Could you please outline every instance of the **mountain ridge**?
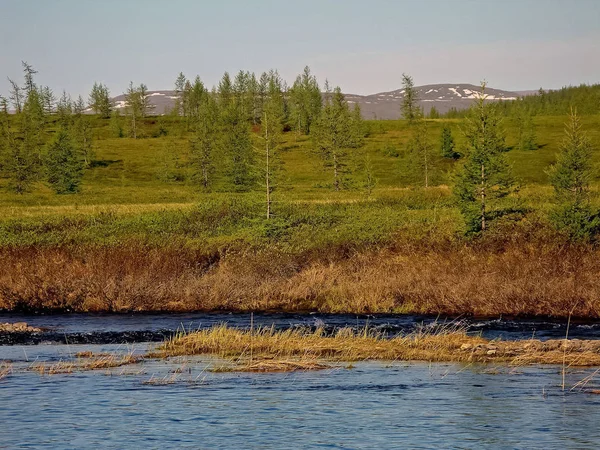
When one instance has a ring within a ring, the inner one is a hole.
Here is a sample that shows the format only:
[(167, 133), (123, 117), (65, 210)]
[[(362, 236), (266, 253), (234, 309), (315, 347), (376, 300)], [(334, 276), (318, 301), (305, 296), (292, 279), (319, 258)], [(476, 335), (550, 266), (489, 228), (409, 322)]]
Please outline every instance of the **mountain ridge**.
[[(424, 85), (415, 87), (419, 99), (418, 103), (428, 115), (432, 107), (442, 114), (453, 108), (459, 109), (467, 109), (478, 96), (481, 90), (480, 86), (467, 83), (443, 83)], [(361, 107), (362, 116), (366, 119), (392, 120), (400, 118), (404, 88), (390, 91), (380, 92), (368, 95), (344, 94), (346, 99), (350, 105), (357, 104)], [(151, 114), (161, 115), (166, 113), (174, 107), (176, 97), (174, 90), (157, 90), (148, 92)], [(489, 101), (511, 101), (535, 91), (522, 91), (521, 93), (493, 88), (486, 88), (486, 94)], [(122, 109), (126, 107), (125, 94), (111, 98), (115, 108)]]

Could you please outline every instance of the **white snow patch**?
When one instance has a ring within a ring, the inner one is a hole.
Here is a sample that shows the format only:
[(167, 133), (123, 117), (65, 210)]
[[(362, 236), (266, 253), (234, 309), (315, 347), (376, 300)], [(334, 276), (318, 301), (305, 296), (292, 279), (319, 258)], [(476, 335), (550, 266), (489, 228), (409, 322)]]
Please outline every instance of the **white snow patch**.
[(114, 107), (119, 109), (124, 108), (126, 108), (128, 106), (126, 101), (120, 100), (122, 101), (119, 101), (115, 102)]
[(347, 100), (347, 103), (355, 103), (355, 102), (351, 100)]
[(430, 89), (426, 92), (424, 93), (426, 94), (430, 94), (428, 93), (434, 92), (434, 89)]
[(456, 88), (447, 88), (451, 91), (452, 91), (456, 96), (461, 97), (463, 96), (458, 92)]
[(163, 93), (156, 92), (148, 95), (147, 96), (147, 97), (158, 96), (165, 96), (165, 94)]

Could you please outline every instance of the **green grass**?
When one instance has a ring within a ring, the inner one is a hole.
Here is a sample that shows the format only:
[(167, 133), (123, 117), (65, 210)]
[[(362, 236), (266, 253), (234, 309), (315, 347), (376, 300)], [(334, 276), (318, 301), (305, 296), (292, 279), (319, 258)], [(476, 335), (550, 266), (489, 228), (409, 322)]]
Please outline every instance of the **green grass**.
[[(423, 190), (421, 174), (414, 168), (406, 146), (412, 132), (404, 121), (370, 121), (366, 123), (368, 134), (363, 148), (355, 151), (355, 160), (360, 161), (366, 154), (370, 154), (378, 184), (370, 198), (358, 185), (339, 193), (330, 188), (331, 176), (312, 149), (311, 139), (286, 132), (282, 147), (284, 179), (275, 195), (275, 219), (267, 223), (264, 217), (261, 190), (244, 194), (229, 193), (223, 176), (218, 174), (213, 193), (204, 193), (192, 182), (186, 138), (176, 131), (165, 137), (155, 137), (158, 126), (156, 117), (146, 119), (143, 129), (145, 139), (110, 138), (109, 121), (93, 117), (95, 162), (85, 173), (81, 193), (73, 195), (56, 195), (40, 181), (29, 194), (17, 195), (5, 190), (6, 180), (0, 179), (0, 246), (87, 244), (116, 245), (128, 240), (140, 241), (155, 245), (164, 245), (176, 242), (211, 249), (240, 245), (258, 248), (266, 243), (279, 246), (282, 250), (297, 252), (345, 242), (360, 246), (389, 242), (401, 233), (418, 239), (435, 233), (441, 241), (462, 234), (462, 224), (452, 201), (449, 186), (458, 163), (438, 156), (441, 130), (445, 123), (450, 124), (459, 152), (466, 146), (459, 120), (428, 120), (430, 137), (435, 152), (430, 179), (434, 187)], [(546, 170), (555, 159), (563, 134), (564, 117), (536, 117), (535, 121), (540, 149), (526, 152), (512, 149), (506, 154), (522, 186), (519, 202), (521, 210), (544, 212), (552, 201), (552, 190), (547, 184)], [(180, 160), (179, 172), (181, 181), (167, 182), (160, 179), (161, 163), (169, 141), (173, 143)], [(594, 160), (600, 163), (600, 116), (585, 116), (583, 120), (584, 127), (595, 147)], [(516, 123), (506, 118), (507, 145), (514, 146), (516, 142)]]

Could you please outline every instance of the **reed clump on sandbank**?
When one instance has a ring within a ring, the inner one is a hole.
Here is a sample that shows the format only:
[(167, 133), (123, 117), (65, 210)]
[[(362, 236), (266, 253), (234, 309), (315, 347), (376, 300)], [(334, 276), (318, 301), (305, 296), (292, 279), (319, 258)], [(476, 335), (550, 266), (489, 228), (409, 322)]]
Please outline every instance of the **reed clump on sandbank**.
[(460, 329), (448, 328), (435, 332), (419, 332), (391, 338), (365, 330), (358, 332), (346, 327), (329, 336), (321, 329), (313, 331), (295, 329), (276, 331), (272, 328), (264, 328), (252, 331), (235, 329), (223, 325), (176, 337), (166, 342), (150, 357), (165, 357), (189, 355), (212, 355), (234, 362), (231, 370), (266, 371), (306, 370), (312, 365), (316, 370), (328, 362), (383, 361), (408, 361), (486, 363), (496, 362), (517, 365), (542, 364), (557, 364), (569, 366), (600, 366), (600, 341), (554, 340), (491, 341), (478, 336), (470, 336)]

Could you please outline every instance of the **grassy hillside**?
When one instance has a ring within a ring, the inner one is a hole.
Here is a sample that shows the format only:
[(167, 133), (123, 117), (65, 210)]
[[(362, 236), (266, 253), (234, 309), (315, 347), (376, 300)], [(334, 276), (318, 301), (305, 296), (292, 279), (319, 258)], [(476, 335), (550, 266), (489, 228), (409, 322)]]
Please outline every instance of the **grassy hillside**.
[[(43, 206), (153, 203), (153, 204), (198, 202), (207, 197), (192, 180), (189, 165), (189, 150), (185, 133), (181, 133), (177, 123), (167, 123), (166, 127), (170, 130), (167, 136), (156, 137), (160, 125), (157, 118), (145, 119), (144, 130), (147, 139), (110, 138), (109, 121), (93, 117), (93, 128), (95, 160), (85, 174), (82, 193), (74, 195), (55, 195), (40, 182), (32, 193), (25, 195), (13, 194), (4, 189), (4, 180), (0, 179), (0, 208), (15, 206)], [(375, 195), (393, 195), (396, 190), (409, 187), (419, 187), (423, 184), (421, 175), (411, 162), (411, 158), (406, 146), (412, 132), (404, 121), (366, 121), (367, 136), (364, 147), (355, 151), (355, 162), (358, 166), (365, 154), (370, 155), (378, 183)], [(280, 200), (316, 200), (363, 199), (358, 180), (356, 187), (337, 194), (330, 189), (331, 174), (322, 167), (322, 162), (313, 150), (310, 138), (290, 132), (284, 134), (283, 157), (285, 176), (278, 194)], [(563, 134), (565, 117), (535, 117), (536, 130), (540, 149), (533, 151), (510, 150), (507, 155), (515, 174), (524, 186), (545, 185), (547, 181), (546, 169), (555, 159)], [(456, 163), (438, 156), (441, 130), (445, 123), (450, 125), (459, 151), (465, 146), (461, 128), (461, 122), (457, 120), (428, 120), (429, 135), (436, 154), (433, 163), (431, 184), (441, 186), (451, 184), (451, 174)], [(582, 122), (597, 151), (594, 156), (600, 161), (600, 116), (584, 116)], [(505, 119), (508, 148), (516, 144), (516, 124), (510, 119)], [(173, 169), (181, 180), (168, 182), (161, 179), (161, 174), (169, 164), (179, 166)], [(227, 188), (222, 179), (217, 181), (214, 192), (226, 192)], [(356, 168), (356, 178), (360, 178), (360, 169)]]
[[(545, 171), (554, 160), (563, 134), (564, 117), (535, 117), (539, 150), (525, 152), (511, 149), (507, 155), (521, 184), (519, 195), (510, 199), (514, 213), (495, 223), (484, 238), (466, 239), (461, 218), (451, 194), (452, 173), (458, 162), (435, 156), (430, 189), (422, 188), (422, 178), (406, 148), (412, 132), (403, 121), (368, 121), (365, 146), (355, 153), (357, 176), (353, 186), (336, 194), (331, 187), (331, 176), (323, 167), (308, 137), (285, 133), (283, 151), (285, 179), (275, 194), (274, 219), (265, 220), (262, 190), (245, 193), (229, 193), (223, 175), (218, 176), (213, 193), (202, 192), (192, 179), (186, 137), (171, 123), (169, 135), (157, 137), (160, 118), (145, 119), (143, 139), (111, 138), (107, 120), (93, 117), (95, 160), (86, 172), (80, 194), (55, 195), (41, 181), (30, 194), (16, 195), (2, 189), (0, 197), (0, 266), (7, 268), (0, 276), (0, 308), (80, 310), (85, 311), (226, 309), (231, 310), (314, 310), (341, 312), (407, 312), (494, 315), (499, 314), (526, 314), (600, 316), (600, 286), (597, 277), (600, 252), (591, 246), (584, 249), (569, 246), (547, 225), (547, 211), (554, 196)], [(443, 123), (450, 123), (459, 152), (464, 145), (460, 121), (428, 120), (431, 143), (438, 152)], [(361, 187), (359, 162), (369, 153), (378, 183), (370, 197)], [(594, 160), (600, 160), (600, 116), (585, 116), (582, 122), (595, 147)], [(516, 123), (505, 122), (509, 147), (516, 143)], [(178, 181), (164, 181), (165, 166)], [(598, 178), (592, 186), (596, 192), (600, 186)]]

